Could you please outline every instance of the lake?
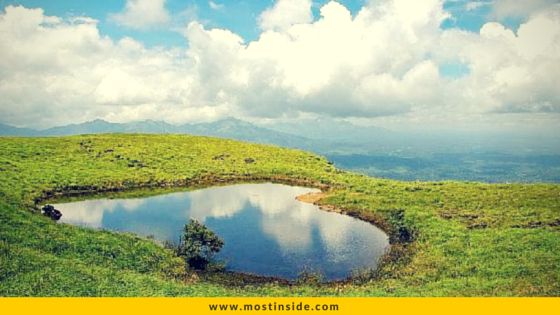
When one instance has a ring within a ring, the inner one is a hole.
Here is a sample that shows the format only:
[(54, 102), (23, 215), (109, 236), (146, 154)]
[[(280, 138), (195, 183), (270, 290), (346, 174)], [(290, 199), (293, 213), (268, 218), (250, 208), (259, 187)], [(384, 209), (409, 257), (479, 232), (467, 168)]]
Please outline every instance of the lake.
[(225, 262), (227, 270), (277, 277), (293, 280), (304, 271), (320, 273), (325, 280), (337, 280), (346, 278), (354, 272), (376, 268), (378, 262), (389, 246), (387, 235), (372, 224), (341, 214), (320, 210), (317, 206), (295, 200), (296, 196), (320, 190), (268, 183), (223, 186), (131, 199), (100, 199), (54, 204), (63, 214), (59, 222), (100, 229), (131, 232), (161, 241), (178, 242), (183, 226), (192, 218), (199, 220), (223, 239), (226, 244), (214, 258)]

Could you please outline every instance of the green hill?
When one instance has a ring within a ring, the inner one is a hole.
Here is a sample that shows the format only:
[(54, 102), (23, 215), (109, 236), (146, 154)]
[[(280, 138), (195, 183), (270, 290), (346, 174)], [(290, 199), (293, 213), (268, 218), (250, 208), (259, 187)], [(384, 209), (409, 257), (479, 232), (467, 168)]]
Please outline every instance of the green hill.
[[(303, 295), (385, 296), (560, 296), (560, 184), (489, 184), (458, 182), (403, 182), (377, 179), (338, 170), (321, 157), (302, 151), (214, 138), (177, 135), (89, 135), (57, 138), (0, 138), (0, 296), (156, 296)], [(92, 230), (56, 223), (36, 212), (35, 202), (52, 195), (152, 187), (160, 189), (181, 186), (205, 186), (230, 182), (262, 180), (320, 187), (328, 192), (323, 204), (341, 209), (352, 215), (376, 222), (392, 237), (392, 250), (376, 274), (360, 276), (347, 283), (319, 284), (305, 281), (291, 285), (242, 278), (238, 275), (223, 273), (195, 275), (184, 270), (182, 262), (170, 251), (149, 240), (132, 235)]]

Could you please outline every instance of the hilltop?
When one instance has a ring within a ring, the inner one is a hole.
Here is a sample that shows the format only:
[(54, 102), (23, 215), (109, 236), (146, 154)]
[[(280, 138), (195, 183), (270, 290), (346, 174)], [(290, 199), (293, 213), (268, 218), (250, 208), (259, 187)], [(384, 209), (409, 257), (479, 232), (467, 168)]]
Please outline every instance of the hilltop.
[[(39, 138), (0, 137), (0, 296), (193, 296), (262, 295), (427, 296), (559, 296), (560, 287), (560, 184), (494, 184), (455, 182), (404, 182), (373, 178), (337, 169), (323, 157), (303, 151), (216, 138), (180, 135), (117, 135), (110, 134)], [(272, 282), (244, 282), (230, 275), (195, 276), (185, 271), (180, 260), (170, 251), (149, 240), (132, 235), (93, 230), (55, 223), (35, 212), (35, 203), (55, 194), (122, 190), (126, 192), (141, 187), (168, 189), (175, 187), (198, 187), (242, 181), (268, 181), (320, 187), (327, 196), (319, 201), (324, 207), (335, 207), (351, 215), (377, 223), (391, 236), (392, 250), (376, 273), (345, 283), (323, 285), (305, 282), (289, 286)]]
[(374, 126), (358, 125), (345, 121), (322, 118), (258, 124), (234, 118), (227, 118), (218, 121), (186, 124), (172, 124), (162, 121), (151, 120), (116, 123), (98, 119), (86, 122), (42, 129), (22, 128), (0, 124), (0, 136), (64, 136), (86, 134), (124, 133), (163, 134), (185, 134), (218, 137), (306, 150), (325, 156), (338, 167), (376, 177), (404, 180), (460, 180), (494, 182), (560, 182), (560, 138), (553, 135), (533, 135), (520, 133), (492, 134), (485, 132), (437, 132), (433, 133), (389, 130)]

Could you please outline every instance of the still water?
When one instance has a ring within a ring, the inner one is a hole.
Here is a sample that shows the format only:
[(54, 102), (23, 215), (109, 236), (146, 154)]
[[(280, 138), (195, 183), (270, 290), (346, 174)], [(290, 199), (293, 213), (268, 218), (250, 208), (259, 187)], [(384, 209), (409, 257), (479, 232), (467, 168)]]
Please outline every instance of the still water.
[(389, 245), (387, 235), (373, 225), (345, 215), (323, 211), (314, 205), (296, 201), (296, 196), (319, 190), (267, 183), (262, 184), (242, 184), (166, 194), (138, 199), (102, 199), (56, 204), (55, 208), (63, 213), (60, 222), (94, 228), (131, 232), (144, 236), (153, 236), (156, 240), (178, 242), (183, 227), (191, 217), (199, 220), (221, 237), (226, 243), (216, 258), (226, 263), (226, 269), (295, 280), (302, 271), (320, 272), (326, 281), (346, 278), (354, 271), (374, 268)]

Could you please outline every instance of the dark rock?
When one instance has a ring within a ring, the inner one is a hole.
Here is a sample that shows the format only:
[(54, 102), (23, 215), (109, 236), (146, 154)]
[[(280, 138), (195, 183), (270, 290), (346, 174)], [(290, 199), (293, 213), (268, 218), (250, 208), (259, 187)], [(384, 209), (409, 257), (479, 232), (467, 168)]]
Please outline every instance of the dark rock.
[(59, 210), (55, 209), (52, 205), (45, 205), (42, 209), (43, 216), (44, 215), (49, 217), (53, 220), (58, 220), (61, 218), (62, 214)]
[(143, 162), (139, 160), (133, 159), (134, 160), (129, 160), (128, 165), (128, 167), (137, 167), (142, 168), (147, 166), (143, 163)]
[(516, 228), (523, 228), (532, 229), (544, 227), (548, 226), (552, 227), (556, 227), (560, 226), (560, 219), (557, 219), (557, 220), (549, 222), (536, 221), (532, 221), (526, 224), (520, 225), (514, 225), (511, 227)]
[(470, 220), (473, 220), (479, 218), (479, 215), (473, 214), (461, 214), (459, 215), (462, 219), (463, 218)]
[(402, 243), (408, 243), (412, 242), (413, 238), (411, 233), (410, 232), (407, 228), (401, 226), (398, 230), (399, 236), (399, 241)]
[(407, 187), (406, 186), (405, 191), (412, 192), (422, 191), (423, 189), (423, 188), (416, 186), (412, 187)]
[(440, 213), (440, 216), (444, 219), (452, 219), (454, 216), (454, 214), (450, 212), (444, 212)]
[(231, 155), (227, 154), (221, 154), (216, 156), (215, 156), (211, 159), (216, 160), (224, 160), (224, 159), (229, 157)]
[(467, 226), (468, 229), (484, 229), (488, 228), (488, 223), (484, 222), (476, 222), (478, 223), (474, 223)]

